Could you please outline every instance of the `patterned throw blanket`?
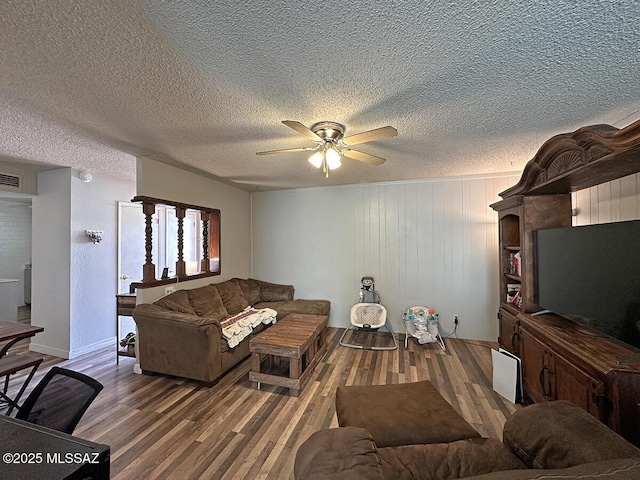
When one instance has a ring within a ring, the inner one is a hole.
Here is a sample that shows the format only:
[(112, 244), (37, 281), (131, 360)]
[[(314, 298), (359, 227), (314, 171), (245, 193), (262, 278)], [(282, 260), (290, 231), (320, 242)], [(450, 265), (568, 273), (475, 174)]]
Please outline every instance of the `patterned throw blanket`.
[(222, 329), (222, 334), (228, 344), (229, 348), (233, 348), (239, 344), (243, 339), (250, 335), (255, 327), (262, 323), (267, 324), (271, 324), (276, 322), (276, 318), (277, 312), (271, 308), (257, 309), (250, 306), (240, 313), (230, 316), (220, 322)]

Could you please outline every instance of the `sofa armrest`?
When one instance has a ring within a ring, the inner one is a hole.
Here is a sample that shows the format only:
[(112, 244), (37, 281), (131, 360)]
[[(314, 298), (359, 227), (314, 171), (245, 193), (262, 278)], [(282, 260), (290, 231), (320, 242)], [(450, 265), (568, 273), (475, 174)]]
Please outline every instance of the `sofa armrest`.
[(503, 440), (526, 465), (532, 468), (559, 469), (598, 461), (621, 458), (640, 457), (640, 450), (628, 442), (581, 408), (567, 401), (560, 400), (530, 405), (518, 411), (504, 423)]
[(318, 431), (311, 435), (299, 448), (296, 454), (294, 466), (294, 479), (299, 480), (325, 480), (329, 478), (333, 480), (384, 480), (376, 448), (373, 439), (367, 430), (355, 427), (342, 427)]
[(220, 376), (222, 371), (221, 356), (221, 328), (219, 322), (212, 318), (170, 311), (154, 305), (142, 304), (133, 309), (133, 317), (137, 325), (139, 362), (142, 370), (188, 378), (205, 382), (212, 382)]

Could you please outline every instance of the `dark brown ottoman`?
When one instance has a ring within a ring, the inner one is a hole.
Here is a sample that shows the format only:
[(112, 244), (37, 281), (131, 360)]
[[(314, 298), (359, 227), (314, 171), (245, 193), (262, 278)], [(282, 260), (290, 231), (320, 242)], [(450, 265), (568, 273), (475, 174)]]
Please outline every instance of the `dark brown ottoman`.
[(479, 433), (458, 414), (428, 380), (414, 383), (362, 386), (358, 385), (338, 387), (336, 394), (336, 411), (340, 427), (360, 427), (369, 431), (378, 447), (384, 447), (419, 444), (447, 443), (459, 440), (482, 437)]

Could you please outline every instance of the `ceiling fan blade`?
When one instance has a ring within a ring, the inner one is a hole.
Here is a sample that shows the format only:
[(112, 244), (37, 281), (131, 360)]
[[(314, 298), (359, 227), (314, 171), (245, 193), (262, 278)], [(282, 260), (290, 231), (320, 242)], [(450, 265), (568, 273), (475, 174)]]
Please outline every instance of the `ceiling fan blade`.
[(372, 141), (380, 139), (392, 137), (397, 135), (397, 131), (394, 127), (386, 126), (382, 127), (357, 134), (346, 137), (342, 139), (342, 143), (346, 145), (354, 145), (358, 144)]
[(290, 120), (286, 120), (281, 122), (299, 133), (313, 141), (319, 142), (323, 142), (323, 139), (307, 127), (299, 122)]
[(347, 149), (340, 151), (343, 156), (347, 157), (363, 162), (376, 166), (382, 165), (386, 160), (380, 157), (359, 151)]
[(317, 149), (317, 147), (302, 147), (298, 148), (283, 149), (275, 150), (258, 152), (255, 154), (260, 155), (267, 155), (283, 153), (299, 152), (306, 151), (312, 151)]

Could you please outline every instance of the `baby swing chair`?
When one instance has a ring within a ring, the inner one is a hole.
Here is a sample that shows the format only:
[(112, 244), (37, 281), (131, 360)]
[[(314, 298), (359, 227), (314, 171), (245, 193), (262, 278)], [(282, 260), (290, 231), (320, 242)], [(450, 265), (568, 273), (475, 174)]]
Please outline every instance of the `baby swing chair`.
[[(396, 350), (398, 346), (395, 336), (387, 320), (387, 312), (384, 306), (380, 305), (380, 298), (374, 286), (374, 277), (366, 276), (361, 278), (360, 302), (354, 305), (351, 309), (350, 318), (351, 324), (349, 328), (344, 331), (339, 342), (341, 346), (370, 350)], [(357, 331), (376, 331), (380, 328), (385, 326), (390, 333), (393, 341), (393, 346), (367, 346), (359, 344), (343, 342), (348, 331), (354, 329)]]
[(429, 343), (437, 343), (444, 350), (446, 350), (444, 341), (439, 333), (438, 324), (438, 314), (432, 309), (422, 306), (415, 306), (406, 310), (403, 316), (406, 328), (405, 339), (405, 348), (407, 348), (409, 335), (418, 339), (418, 343), (422, 344)]

